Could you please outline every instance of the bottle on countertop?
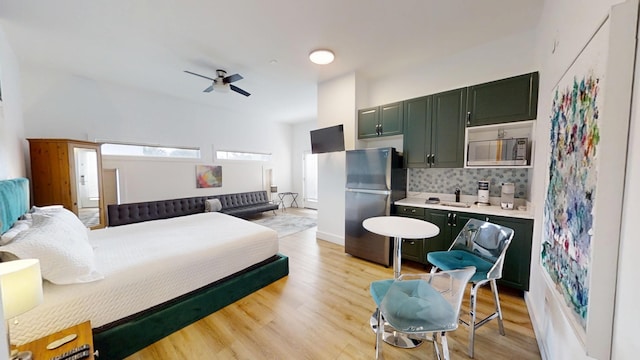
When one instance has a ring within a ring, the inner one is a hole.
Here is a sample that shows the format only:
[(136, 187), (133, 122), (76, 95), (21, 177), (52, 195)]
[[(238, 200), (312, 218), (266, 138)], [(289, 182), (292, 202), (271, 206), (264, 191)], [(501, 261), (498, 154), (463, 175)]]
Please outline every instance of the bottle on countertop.
[(454, 194), (455, 192), (455, 202), (460, 202), (460, 195), (461, 191), (460, 188), (456, 188)]

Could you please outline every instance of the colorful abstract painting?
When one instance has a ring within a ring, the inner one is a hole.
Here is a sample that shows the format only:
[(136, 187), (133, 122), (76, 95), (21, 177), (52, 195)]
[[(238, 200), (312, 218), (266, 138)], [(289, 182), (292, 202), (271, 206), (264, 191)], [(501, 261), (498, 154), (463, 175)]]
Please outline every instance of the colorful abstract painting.
[(222, 187), (222, 167), (220, 166), (196, 165), (196, 187), (201, 188)]
[(574, 77), (572, 83), (564, 88), (556, 88), (552, 106), (550, 136), (551, 151), (548, 172), (549, 176), (544, 209), (544, 226), (545, 236), (542, 244), (541, 257), (543, 266), (557, 285), (569, 307), (575, 312), (584, 329), (586, 325), (589, 297), (590, 269), (594, 203), (596, 195), (597, 151), (600, 138), (599, 131), (599, 96), (600, 90), (598, 77), (591, 73), (580, 77)]

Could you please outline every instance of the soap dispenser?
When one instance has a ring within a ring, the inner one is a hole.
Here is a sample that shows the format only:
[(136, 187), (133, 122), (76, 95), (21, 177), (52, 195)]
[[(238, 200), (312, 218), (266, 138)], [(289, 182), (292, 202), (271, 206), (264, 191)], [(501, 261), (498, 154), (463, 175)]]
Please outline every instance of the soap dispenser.
[(461, 190), (458, 188), (456, 188), (454, 194), (455, 192), (455, 202), (460, 202), (460, 196)]

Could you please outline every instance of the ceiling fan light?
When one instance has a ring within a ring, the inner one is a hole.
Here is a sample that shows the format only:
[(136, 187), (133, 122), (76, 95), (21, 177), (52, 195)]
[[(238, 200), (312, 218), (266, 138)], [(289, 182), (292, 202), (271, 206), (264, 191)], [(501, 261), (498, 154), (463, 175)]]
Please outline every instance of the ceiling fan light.
[(225, 84), (221, 81), (216, 80), (213, 85), (214, 90), (218, 92), (229, 92), (230, 90), (229, 84)]
[(326, 49), (318, 49), (313, 51), (309, 54), (309, 58), (313, 63), (321, 65), (324, 65), (332, 63), (335, 57), (334, 53), (330, 50)]

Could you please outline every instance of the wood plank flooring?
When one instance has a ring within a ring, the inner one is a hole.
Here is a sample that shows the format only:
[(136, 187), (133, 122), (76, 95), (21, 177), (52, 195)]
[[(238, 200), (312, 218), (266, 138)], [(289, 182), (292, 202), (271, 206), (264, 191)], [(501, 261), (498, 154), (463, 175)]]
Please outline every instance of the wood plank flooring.
[[(234, 303), (130, 356), (128, 360), (171, 359), (371, 359), (375, 357), (375, 336), (369, 326), (369, 319), (375, 307), (369, 293), (369, 283), (379, 279), (392, 278), (393, 270), (344, 254), (344, 247), (315, 238), (316, 227), (287, 237), (280, 239), (280, 252), (289, 256), (290, 275)], [(520, 294), (504, 288), (500, 294), (505, 321), (506, 336), (499, 336), (496, 320), (476, 331), (475, 359), (541, 359), (524, 300)], [(434, 359), (432, 343), (424, 343), (418, 348), (409, 350), (401, 349), (385, 344), (383, 352), (387, 359)], [(468, 331), (463, 325), (447, 336), (452, 359), (468, 359), (466, 352)], [(479, 316), (489, 313), (492, 307), (491, 293), (487, 287), (480, 290), (478, 308)], [(426, 271), (420, 264), (405, 262), (402, 272), (415, 272)], [(461, 311), (467, 311), (468, 295)]]

